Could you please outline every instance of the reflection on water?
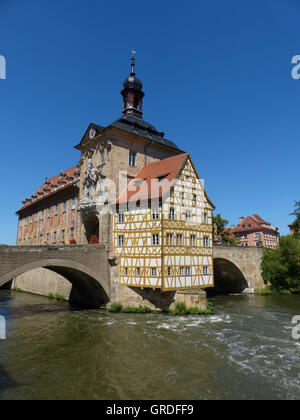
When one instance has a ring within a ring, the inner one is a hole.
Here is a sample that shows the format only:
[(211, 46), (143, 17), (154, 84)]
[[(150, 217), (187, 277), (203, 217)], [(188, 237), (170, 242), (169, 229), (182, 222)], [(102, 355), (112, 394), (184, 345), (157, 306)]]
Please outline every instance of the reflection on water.
[(300, 313), (300, 296), (279, 297), (237, 296), (214, 298), (217, 313), (212, 316), (171, 317), (163, 315), (141, 315), (113, 314), (92, 310), (79, 311), (65, 303), (50, 302), (47, 298), (10, 292), (0, 292), (0, 313), (8, 317), (8, 339), (0, 342), (0, 399), (229, 399), (300, 399), (300, 342), (291, 338), (291, 318)]

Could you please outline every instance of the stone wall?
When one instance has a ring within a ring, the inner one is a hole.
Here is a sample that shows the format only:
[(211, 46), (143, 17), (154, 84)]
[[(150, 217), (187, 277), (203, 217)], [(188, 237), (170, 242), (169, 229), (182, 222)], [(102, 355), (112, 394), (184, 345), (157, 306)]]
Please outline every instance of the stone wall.
[(115, 288), (115, 293), (113, 301), (122, 303), (123, 306), (136, 306), (143, 305), (156, 310), (165, 310), (169, 308), (174, 309), (177, 303), (185, 303), (187, 307), (197, 307), (202, 310), (206, 310), (207, 302), (206, 292), (203, 290), (190, 290), (182, 291), (162, 292), (158, 290), (134, 288), (118, 285)]
[(35, 294), (44, 296), (48, 296), (50, 293), (54, 295), (57, 294), (64, 297), (67, 300), (69, 300), (71, 294), (72, 288), (72, 284), (63, 277), (47, 269), (40, 268), (28, 272), (21, 275), (15, 278), (12, 283), (12, 289), (19, 289), (23, 291)]

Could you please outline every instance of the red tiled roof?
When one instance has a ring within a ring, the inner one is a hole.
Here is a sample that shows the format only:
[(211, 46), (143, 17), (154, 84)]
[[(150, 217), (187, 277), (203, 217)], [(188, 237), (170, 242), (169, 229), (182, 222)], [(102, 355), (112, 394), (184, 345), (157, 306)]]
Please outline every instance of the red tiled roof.
[(32, 204), (49, 195), (52, 193), (54, 193), (68, 185), (74, 183), (75, 175), (76, 171), (79, 178), (80, 173), (77, 166), (75, 166), (51, 178), (46, 180), (32, 197), (27, 199), (23, 200), (23, 207), (19, 211), (23, 210), (23, 209), (28, 207)]
[(271, 225), (271, 223), (267, 222), (258, 215), (254, 214), (254, 215), (246, 217), (238, 226), (231, 228), (232, 233), (240, 233), (253, 231), (270, 230), (274, 230)]
[(189, 156), (188, 152), (148, 164), (143, 167), (132, 181), (130, 181), (127, 187), (120, 195), (116, 202), (116, 204), (126, 203), (132, 201), (153, 199), (162, 197), (169, 192), (171, 187), (174, 186), (180, 172)]

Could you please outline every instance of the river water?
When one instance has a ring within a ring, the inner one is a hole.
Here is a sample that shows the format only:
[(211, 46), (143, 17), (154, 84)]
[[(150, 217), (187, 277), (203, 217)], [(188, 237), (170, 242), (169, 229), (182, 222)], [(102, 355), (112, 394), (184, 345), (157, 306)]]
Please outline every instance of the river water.
[(291, 320), (293, 316), (300, 315), (300, 296), (265, 297), (255, 296), (226, 296), (213, 298), (215, 305), (215, 316), (186, 316), (109, 314), (103, 311), (75, 309), (67, 303), (51, 302), (46, 298), (20, 293), (1, 291), (0, 296), (0, 313), (8, 318), (8, 339), (0, 341), (0, 399), (191, 399), (300, 399), (300, 341), (293, 340)]

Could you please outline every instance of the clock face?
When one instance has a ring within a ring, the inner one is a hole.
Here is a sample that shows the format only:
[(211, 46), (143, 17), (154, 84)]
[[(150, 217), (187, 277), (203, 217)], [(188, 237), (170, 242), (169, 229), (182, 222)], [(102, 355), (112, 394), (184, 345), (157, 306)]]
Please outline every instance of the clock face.
[(92, 128), (91, 130), (90, 128), (89, 135), (90, 140), (91, 139), (95, 138), (96, 134), (96, 130)]

